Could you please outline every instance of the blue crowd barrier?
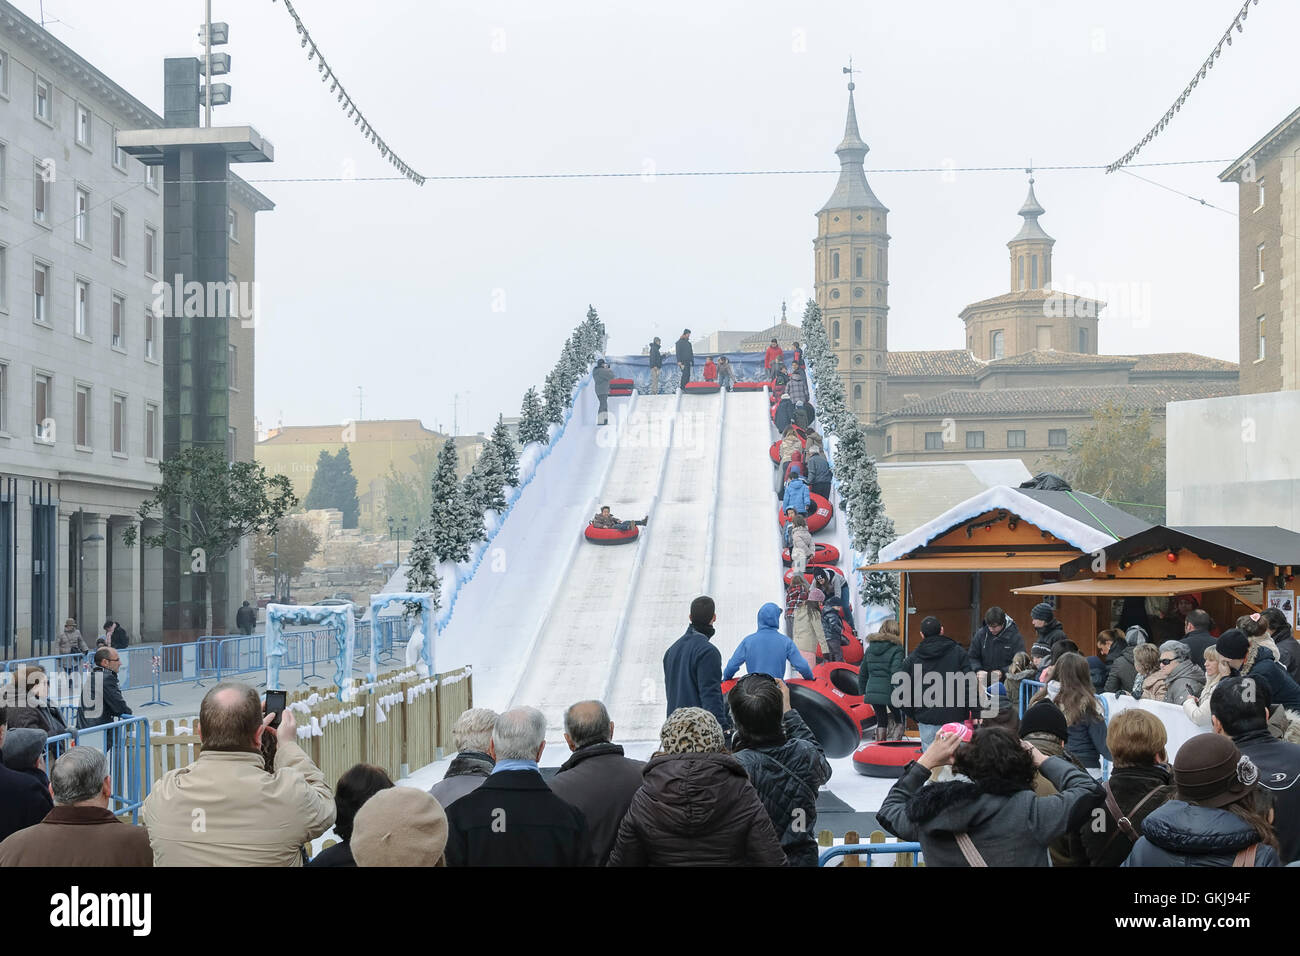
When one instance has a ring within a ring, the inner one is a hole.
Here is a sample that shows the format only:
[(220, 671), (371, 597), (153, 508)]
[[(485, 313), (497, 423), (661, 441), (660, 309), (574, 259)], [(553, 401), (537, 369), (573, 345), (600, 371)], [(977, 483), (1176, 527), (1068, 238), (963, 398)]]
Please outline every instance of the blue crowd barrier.
[(139, 810), (151, 787), (150, 731), (148, 718), (133, 715), (104, 725), (75, 730), (48, 738), (46, 742), (46, 766), (48, 772), (59, 755), (71, 746), (93, 746), (105, 753), (108, 763), (112, 789), (110, 811), (117, 815), (131, 813), (133, 823), (139, 823)]
[(906, 854), (911, 856), (913, 865), (919, 864), (922, 851), (921, 844), (916, 842), (900, 842), (896, 843), (864, 844), (843, 845), (829, 848), (819, 853), (818, 867), (825, 867), (832, 858), (849, 855), (860, 855), (865, 857), (864, 866), (871, 866), (873, 856), (883, 854)]

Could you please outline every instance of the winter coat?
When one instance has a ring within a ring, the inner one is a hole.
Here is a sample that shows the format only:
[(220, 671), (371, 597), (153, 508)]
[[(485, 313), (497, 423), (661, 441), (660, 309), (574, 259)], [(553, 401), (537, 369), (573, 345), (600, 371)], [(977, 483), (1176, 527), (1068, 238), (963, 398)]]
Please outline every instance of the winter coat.
[(733, 755), (716, 753), (656, 754), (645, 766), (642, 783), (622, 821), (609, 866), (782, 866), (786, 860), (769, 815), (741, 764)]
[(1142, 699), (1158, 701), (1164, 701), (1167, 690), (1167, 684), (1164, 676), (1158, 669), (1142, 678), (1140, 694), (1135, 692), (1134, 696)]
[[(295, 742), (278, 742), (273, 773), (266, 773), (261, 752), (204, 750), (192, 764), (167, 772), (155, 783), (141, 810), (140, 819), (149, 834), (155, 866), (302, 866), (301, 845), (323, 834), (335, 821), (333, 794), (323, 774)], [(193, 824), (202, 817), (205, 825), (198, 829)]]
[(700, 707), (714, 714), (725, 731), (731, 726), (721, 692), (722, 667), (720, 651), (709, 641), (714, 631), (710, 626), (706, 635), (692, 625), (665, 653), (663, 660), (667, 701), (667, 716), (680, 707)]
[(1273, 800), (1274, 816), (1273, 824), (1284, 865), (1300, 858), (1300, 745), (1275, 738), (1265, 729), (1235, 736), (1233, 740), (1242, 754), (1249, 757), (1259, 770), (1259, 786), (1267, 791)]
[(1068, 734), (1066, 746), (1069, 751), (1083, 767), (1093, 769), (1100, 768), (1100, 759), (1103, 757), (1110, 761), (1111, 756), (1106, 743), (1107, 726), (1105, 721), (1099, 718), (1091, 718), (1069, 725), (1067, 729)]
[(879, 632), (869, 635), (859, 673), (858, 687), (866, 702), (878, 711), (891, 703), (892, 676), (903, 669), (905, 655), (898, 636)]
[(56, 653), (60, 655), (75, 654), (73, 653), (85, 654), (88, 650), (79, 628), (74, 628), (70, 630), (66, 629), (60, 632), (56, 642)]
[[(1088, 865), (1086, 854), (1077, 830), (1071, 829), (1050, 844), (1048, 848), (1053, 867), (1080, 867)], [(1066, 750), (1061, 740), (1049, 733), (1031, 732), (1023, 738), (1046, 756), (1064, 759), (1080, 770), (1086, 769)], [(1048, 797), (1057, 794), (1057, 788), (1040, 772), (1036, 772), (1033, 779), (1033, 790), (1038, 797)], [(1086, 801), (1079, 807), (1079, 812), (1089, 812), (1095, 805), (1095, 801)]]
[(808, 653), (825, 652), (829, 648), (822, 625), (820, 611), (812, 602), (804, 601), (794, 612), (792, 622), (792, 636), (795, 644), (801, 652)]
[(716, 381), (717, 377), (718, 367), (710, 357), (703, 367), (703, 377), (705, 381), (712, 382)]
[(1101, 657), (1094, 655), (1086, 658), (1090, 671), (1091, 681), (1095, 692), (1099, 694), (1102, 692), (1109, 672), (1109, 668), (1107, 664)]
[(795, 551), (803, 552), (805, 561), (814, 554), (815, 548), (811, 533), (806, 526), (800, 527), (796, 526), (791, 533), (791, 546), (792, 558)]
[(727, 358), (723, 357), (718, 364), (718, 379), (721, 385), (728, 388), (734, 383), (734, 374), (733, 367)]
[(782, 465), (792, 459), (794, 454), (799, 452), (803, 449), (803, 445), (800, 441), (797, 435), (792, 435), (782, 438), (779, 451)]
[(1205, 727), (1211, 726), (1211, 719), (1210, 704), (1213, 691), (1220, 679), (1217, 673), (1208, 679), (1198, 695), (1187, 697), (1182, 703), (1183, 710), (1187, 717), (1198, 726)]
[(32, 775), (10, 769), (0, 763), (0, 840), (6, 840), (11, 834), (40, 823), (51, 810), (53, 803), (49, 789), (41, 785)]
[(791, 423), (800, 428), (807, 429), (811, 424), (814, 418), (813, 407), (809, 401), (805, 401), (795, 404), (791, 414)]
[(792, 424), (794, 407), (792, 402), (788, 400), (788, 396), (783, 396), (777, 404), (773, 419), (773, 422), (778, 432), (784, 434), (787, 428)]
[(1109, 693), (1122, 693), (1131, 694), (1131, 689), (1137, 676), (1134, 660), (1134, 646), (1125, 646), (1118, 656), (1114, 656), (1113, 649), (1110, 661), (1110, 670), (1103, 691)]
[(1270, 632), (1270, 636), (1278, 649), (1277, 659), (1293, 679), (1300, 683), (1300, 643), (1293, 634), (1290, 626), (1284, 623), (1277, 631)]
[[(1170, 768), (1159, 765), (1145, 766), (1118, 767), (1113, 770), (1107, 782), (1122, 813), (1128, 818), (1140, 838), (1142, 821), (1175, 795)], [(1091, 818), (1080, 827), (1079, 832), (1090, 866), (1119, 867), (1129, 855), (1135, 842), (1122, 832), (1104, 800), (1099, 805), (1105, 814), (1104, 821), (1099, 817), (1096, 826)]]
[(969, 649), (969, 656), (972, 667), (977, 671), (998, 671), (1005, 675), (1015, 655), (1027, 650), (1024, 640), (1015, 622), (1008, 617), (1006, 624), (997, 636), (990, 634), (987, 625), (981, 625), (972, 638)]
[(1166, 690), (1163, 698), (1166, 702), (1181, 706), (1188, 698), (1200, 695), (1207, 679), (1204, 670), (1189, 660), (1179, 660), (1164, 677)]
[(793, 641), (779, 630), (782, 612), (780, 606), (770, 602), (763, 605), (757, 616), (758, 630), (744, 638), (728, 662), (722, 674), (722, 680), (731, 680), (743, 663), (748, 673), (764, 673), (779, 679), (784, 678), (786, 661), (804, 678), (813, 680), (813, 672)]
[(1003, 682), (1007, 689), (1009, 699), (1018, 707), (1020, 699), (1020, 684), (1022, 680), (1036, 680), (1037, 674), (1031, 664), (1027, 668), (1017, 671), (1009, 672), (1005, 677)]
[(120, 623), (113, 622), (114, 628), (110, 643), (113, 648), (119, 650), (129, 647), (130, 641), (129, 635)]
[(581, 811), (587, 826), (588, 838), (596, 865), (605, 865), (615, 842), (620, 824), (642, 782), (643, 761), (626, 758), (622, 747), (610, 741), (583, 747), (573, 752), (549, 783), (553, 794)]
[(809, 401), (809, 393), (808, 384), (805, 372), (801, 369), (791, 374), (789, 382), (788, 391), (792, 401), (796, 403), (805, 402)]
[(614, 377), (614, 372), (609, 366), (597, 366), (592, 373), (593, 379), (595, 386), (595, 394), (599, 397), (601, 396), (608, 397), (610, 393), (611, 383)]
[(801, 575), (793, 576), (792, 585), (786, 589), (785, 617), (791, 618), (799, 607), (803, 606), (807, 599), (810, 592), (806, 579)]
[(108, 810), (90, 806), (56, 806), (38, 824), (12, 835), (0, 843), (0, 867), (153, 867), (149, 835), (144, 828), (123, 823)]
[(1188, 646), (1190, 660), (1196, 667), (1204, 669), (1204, 650), (1215, 647), (1216, 639), (1208, 630), (1197, 629), (1185, 634), (1181, 641)]
[(796, 710), (791, 709), (782, 717), (782, 729), (786, 738), (783, 743), (751, 748), (740, 742), (734, 755), (744, 768), (769, 816), (790, 866), (817, 867), (819, 848), (815, 838), (817, 792), (830, 778), (832, 771), (821, 746)]
[(1036, 642), (1052, 648), (1056, 642), (1066, 639), (1066, 635), (1061, 624), (1058, 620), (1054, 619), (1041, 628), (1034, 628), (1037, 636)]
[[(902, 705), (916, 723), (939, 724), (964, 721), (970, 717), (971, 708), (979, 706), (979, 701), (966, 692), (968, 687), (974, 687), (974, 680), (963, 682), (951, 680), (947, 675), (975, 672), (966, 651), (952, 639), (943, 635), (923, 638), (912, 653), (906, 657), (900, 669), (906, 676), (903, 688)], [(939, 678), (937, 686), (926, 680), (928, 674), (937, 674)], [(953, 690), (958, 693), (950, 700)]]
[(838, 602), (834, 602), (828, 597), (822, 606), (821, 617), (824, 636), (832, 655), (832, 660), (842, 660), (843, 656), (842, 648), (848, 643), (848, 639), (844, 635), (844, 622), (838, 611)]
[(132, 711), (126, 703), (121, 691), (117, 674), (112, 670), (101, 667), (94, 667), (89, 678), (94, 682), (102, 681), (102, 689), (97, 699), (83, 700), (78, 717), (78, 727), (84, 729), (114, 722), (122, 717), (132, 715)]
[(811, 485), (828, 485), (832, 480), (832, 470), (823, 454), (814, 454), (810, 452), (805, 459), (805, 472), (807, 483)]
[(931, 771), (913, 761), (888, 793), (876, 815), (878, 824), (901, 840), (920, 842), (927, 867), (957, 867), (968, 866), (953, 836), (965, 832), (989, 866), (1049, 866), (1047, 846), (1080, 823), (1079, 806), (1095, 800), (1099, 785), (1087, 774), (1060, 757), (1046, 760), (1039, 770), (1059, 791), (1055, 796), (1037, 797), (1032, 789), (1004, 791), (994, 785), (957, 780), (925, 786)]
[(454, 801), (477, 788), (492, 773), (495, 763), (489, 755), (476, 751), (461, 751), (453, 758), (442, 780), (432, 786), (429, 792), (445, 810)]
[(681, 337), (676, 341), (675, 350), (678, 365), (693, 366), (694, 357), (693, 348), (688, 337)]
[(651, 343), (649, 347), (649, 367), (653, 369), (662, 367), (662, 356), (660, 344), (655, 343)]
[(806, 514), (810, 510), (811, 500), (809, 488), (801, 477), (795, 477), (790, 480), (786, 487), (782, 503), (782, 510), (786, 511), (793, 507), (797, 513)]
[(304, 865), (308, 868), (356, 868), (356, 864), (349, 841), (341, 841), (327, 847), (313, 857)]
[(8, 712), (7, 725), (9, 729), (31, 728), (43, 731), (49, 737), (65, 734), (69, 731), (59, 710), (48, 703), (39, 707), (10, 708)]
[[(1259, 843), (1259, 835), (1248, 823), (1228, 810), (1194, 805), (1172, 798), (1144, 818), (1141, 828), (1142, 835), (1122, 865), (1126, 867), (1231, 867), (1237, 852)], [(1256, 852), (1255, 867), (1275, 867), (1281, 865), (1277, 854), (1271, 847), (1259, 844)]]
[(769, 345), (765, 351), (764, 356), (764, 368), (770, 372), (777, 364), (784, 361), (784, 352), (779, 346)]
[(448, 826), (448, 837), (445, 853), (447, 866), (588, 866), (594, 863), (590, 834), (582, 813), (552, 792), (538, 771), (533, 769), (496, 771), (477, 788), (445, 809)]
[(1253, 649), (1254, 659), (1252, 664), (1248, 658), (1240, 672), (1234, 672), (1234, 676), (1246, 673), (1261, 680), (1269, 688), (1271, 706), (1280, 704), (1288, 709), (1300, 710), (1300, 687), (1275, 659), (1273, 653), (1265, 646), (1261, 645)]

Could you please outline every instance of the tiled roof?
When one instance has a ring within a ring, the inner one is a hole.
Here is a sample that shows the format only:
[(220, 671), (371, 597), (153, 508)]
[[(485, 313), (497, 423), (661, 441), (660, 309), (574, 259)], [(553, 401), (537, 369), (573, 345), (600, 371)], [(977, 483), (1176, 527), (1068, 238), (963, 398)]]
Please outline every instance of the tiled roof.
[(1175, 352), (1173, 353), (1153, 353), (1136, 356), (1137, 363), (1132, 370), (1135, 373), (1170, 372), (1204, 372), (1208, 371), (1227, 372), (1238, 372), (1239, 368), (1238, 364), (1229, 361), (1187, 352)]
[[(438, 433), (425, 428), (418, 419), (400, 420), (376, 420), (354, 422), (355, 436), (351, 441), (362, 442), (387, 441), (422, 441), (445, 437)], [(344, 426), (339, 424), (313, 426), (287, 426), (283, 427), (258, 444), (262, 445), (315, 444), (341, 443)]]
[(1110, 403), (1135, 408), (1162, 408), (1169, 402), (1211, 398), (1237, 393), (1235, 383), (1186, 382), (1173, 384), (1120, 386), (1078, 386), (1047, 388), (971, 390), (950, 390), (933, 397), (909, 404), (888, 413), (884, 418), (929, 417), (952, 415), (1048, 414), (1089, 412)]
[(988, 362), (990, 368), (1001, 367), (1086, 365), (1095, 366), (1101, 365), (1130, 366), (1138, 361), (1134, 356), (1098, 355), (1082, 353), (1060, 352), (1053, 350), (1032, 350), (1027, 352)]
[(1065, 299), (1090, 301), (1097, 302), (1100, 308), (1106, 305), (1102, 300), (1097, 300), (1063, 291), (1047, 289), (1033, 289), (1007, 293), (968, 304), (963, 311), (982, 306), (1039, 302), (1059, 296), (1063, 302)]
[(739, 351), (763, 351), (770, 343), (773, 338), (777, 339), (779, 345), (787, 349), (800, 338), (800, 329), (787, 321), (783, 321), (766, 329), (752, 334), (743, 339), (740, 344)]
[(954, 349), (952, 350), (890, 351), (887, 357), (887, 371), (890, 376), (962, 376), (973, 377), (984, 369), (986, 364), (975, 358), (969, 350)]

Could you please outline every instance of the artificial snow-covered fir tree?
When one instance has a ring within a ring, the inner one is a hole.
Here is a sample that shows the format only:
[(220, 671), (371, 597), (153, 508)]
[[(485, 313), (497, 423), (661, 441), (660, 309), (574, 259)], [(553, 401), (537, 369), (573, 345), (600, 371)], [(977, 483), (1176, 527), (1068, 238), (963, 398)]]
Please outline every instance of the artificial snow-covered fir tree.
[(432, 605), (434, 609), (440, 608), (440, 582), (436, 572), (437, 562), (433, 550), (430, 524), (426, 520), (416, 532), (408, 556), (408, 569), (406, 577), (407, 589), (412, 592), (431, 592), (433, 596)]
[(545, 403), (543, 414), (545, 422), (560, 425), (564, 420), (564, 413), (569, 397), (568, 389), (564, 386), (562, 372), (557, 368), (548, 373), (545, 380), (543, 392)]
[(464, 484), (468, 500), (472, 502), (475, 510), (481, 515), (485, 510), (491, 509), (501, 513), (505, 508), (504, 487), (505, 483), (500, 461), (490, 443), (466, 477)]
[(489, 443), (488, 453), (495, 455), (504, 485), (519, 486), (518, 466), (518, 451), (509, 430), (504, 421), (503, 416), (499, 415)]
[(586, 373), (590, 367), (584, 361), (580, 353), (580, 348), (573, 335), (566, 341), (558, 368), (564, 388), (565, 408), (571, 408), (573, 400), (573, 388)]
[(432, 505), (429, 524), (432, 552), (437, 561), (462, 562), (468, 560), (471, 542), (482, 536), (482, 512), (477, 515), (477, 529), (475, 529), (475, 516), (456, 475), (457, 455), (454, 438), (448, 438), (440, 452), (432, 484)]
[(486, 456), (482, 456), (475, 465), (460, 483), (459, 493), (463, 503), (465, 518), (465, 524), (471, 542), (485, 538), (484, 512), (492, 495), (491, 481), (483, 465)]
[(521, 419), (518, 430), (520, 445), (526, 445), (531, 442), (538, 442), (544, 445), (548, 442), (549, 438), (545, 413), (536, 389), (531, 386), (524, 395), (521, 410)]

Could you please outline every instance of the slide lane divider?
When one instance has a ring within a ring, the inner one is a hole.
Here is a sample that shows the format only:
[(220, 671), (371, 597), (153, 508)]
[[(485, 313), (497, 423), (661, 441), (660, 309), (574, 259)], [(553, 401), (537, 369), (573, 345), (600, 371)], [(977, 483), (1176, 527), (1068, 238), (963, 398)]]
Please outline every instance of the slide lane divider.
[(710, 595), (713, 584), (713, 567), (716, 539), (717, 512), (720, 495), (720, 483), (724, 450), (723, 436), (728, 393), (725, 389), (720, 392), (720, 405), (718, 415), (718, 422), (713, 444), (716, 449), (714, 473), (712, 483), (712, 498), (706, 528), (706, 550), (704, 560), (704, 568), (700, 594)]

